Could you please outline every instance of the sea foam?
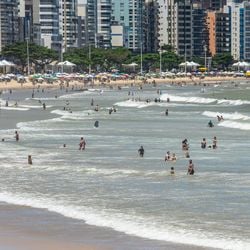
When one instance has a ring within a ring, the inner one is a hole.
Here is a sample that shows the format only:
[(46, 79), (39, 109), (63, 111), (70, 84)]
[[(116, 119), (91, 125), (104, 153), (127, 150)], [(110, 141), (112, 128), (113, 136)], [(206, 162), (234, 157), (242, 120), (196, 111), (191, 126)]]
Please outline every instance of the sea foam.
[(237, 112), (231, 113), (223, 113), (217, 112), (205, 111), (201, 114), (204, 116), (210, 117), (213, 118), (217, 118), (217, 116), (223, 116), (224, 119), (231, 120), (249, 120), (250, 118), (250, 117)]
[(233, 121), (225, 121), (221, 122), (217, 125), (220, 126), (228, 128), (231, 128), (243, 130), (250, 130), (250, 123), (237, 122)]
[(108, 227), (120, 232), (154, 240), (158, 240), (182, 244), (195, 245), (197, 246), (208, 247), (231, 250), (241, 250), (250, 249), (250, 243), (248, 239), (244, 240), (233, 239), (226, 236), (220, 236), (216, 235), (211, 232), (196, 231), (177, 227), (171, 225), (167, 226), (163, 226), (160, 222), (158, 223), (152, 218), (149, 216), (145, 217), (122, 213), (114, 210), (104, 209), (94, 209), (86, 206), (74, 205), (69, 201), (64, 201), (59, 199), (53, 200), (48, 197), (34, 197), (28, 194), (14, 194), (7, 192), (2, 192), (0, 195), (0, 200), (11, 204), (28, 206), (36, 208), (43, 209), (60, 214), (66, 217), (83, 220), (88, 224), (103, 227)]

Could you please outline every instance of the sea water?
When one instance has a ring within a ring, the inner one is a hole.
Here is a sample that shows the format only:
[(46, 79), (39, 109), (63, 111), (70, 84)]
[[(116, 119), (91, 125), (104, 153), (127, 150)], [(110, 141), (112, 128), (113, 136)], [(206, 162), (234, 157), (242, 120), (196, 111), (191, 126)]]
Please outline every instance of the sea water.
[[(123, 88), (119, 90), (110, 89), (69, 92), (55, 90), (35, 93), (35, 98), (31, 98), (31, 90), (3, 94), (1, 98), (0, 125), (0, 139), (4, 138), (5, 142), (0, 142), (0, 200), (12, 204), (25, 205), (59, 213), (65, 216), (85, 221), (92, 225), (108, 227), (121, 232), (150, 239), (222, 249), (250, 249), (250, 165), (249, 161), (250, 117), (250, 86), (244, 82), (236, 87), (229, 83), (222, 86), (215, 85), (202, 88), (198, 86), (146, 86), (141, 90), (136, 87)], [(187, 175), (188, 160), (181, 148), (181, 141), (188, 138), (190, 158), (194, 161), (195, 176)], [(218, 141), (218, 149), (201, 149), (200, 144), (202, 138), (206, 138), (208, 145), (212, 145), (212, 140), (215, 135)], [(177, 162), (164, 162), (166, 151), (177, 154)], [(86, 141), (86, 150), (79, 151), (79, 141), (82, 136)], [(143, 158), (139, 157), (138, 150), (142, 144), (146, 152)], [(15, 129), (19, 131), (20, 141), (15, 143), (14, 134)], [(33, 165), (28, 165), (27, 160), (28, 155), (32, 155)], [(215, 125), (212, 129), (206, 125), (210, 119)], [(114, 106), (118, 110), (109, 115), (109, 109)], [(175, 176), (170, 175), (170, 167), (175, 167)], [(224, 120), (217, 122), (217, 115), (223, 116)], [(95, 113), (94, 108), (98, 103), (100, 110)], [(95, 121), (99, 121), (99, 128), (94, 127)], [(9, 107), (3, 106), (9, 98)], [(45, 101), (47, 109), (43, 110), (42, 105)], [(154, 102), (155, 98), (160, 98), (162, 102)], [(165, 109), (169, 109), (169, 116), (165, 115)], [(93, 98), (95, 106), (90, 106)], [(18, 107), (14, 105), (18, 100)]]

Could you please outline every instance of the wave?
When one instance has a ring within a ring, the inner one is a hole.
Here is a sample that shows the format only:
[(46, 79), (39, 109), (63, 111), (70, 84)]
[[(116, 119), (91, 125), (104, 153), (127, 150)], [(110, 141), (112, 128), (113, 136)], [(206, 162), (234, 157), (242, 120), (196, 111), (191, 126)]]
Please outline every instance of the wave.
[(1, 107), (0, 108), (0, 109), (4, 110), (13, 111), (26, 111), (31, 110), (29, 108), (19, 107), (8, 106), (8, 107), (3, 106)]
[(217, 116), (223, 116), (224, 119), (231, 120), (249, 120), (250, 118), (249, 116), (244, 115), (237, 112), (231, 113), (222, 113), (218, 112), (204, 111), (202, 114), (202, 115), (213, 118), (217, 118)]
[(176, 226), (164, 225), (156, 222), (154, 217), (147, 216), (146, 218), (142, 216), (137, 216), (123, 213), (119, 211), (104, 209), (100, 210), (78, 205), (72, 205), (72, 202), (68, 201), (68, 205), (66, 201), (54, 200), (50, 198), (39, 197), (26, 194), (14, 194), (7, 192), (2, 192), (0, 195), (0, 201), (23, 206), (28, 206), (41, 209), (45, 209), (51, 212), (55, 212), (64, 216), (85, 221), (87, 224), (104, 227), (108, 227), (120, 232), (145, 238), (154, 240), (158, 240), (177, 243), (200, 246), (205, 247), (209, 247), (232, 250), (241, 250), (250, 249), (250, 243), (248, 239), (244, 241), (227, 237), (219, 237), (213, 233), (190, 230), (183, 228), (176, 228)]
[(170, 102), (179, 102), (192, 103), (207, 104), (214, 103), (218, 100), (217, 99), (211, 98), (195, 97), (176, 96), (176, 95), (163, 94), (160, 98), (163, 101), (167, 101), (169, 98)]
[(68, 111), (60, 110), (54, 110), (50, 112), (53, 114), (56, 114), (61, 116), (61, 119), (78, 120), (83, 120), (91, 114), (95, 112), (92, 110), (77, 111), (73, 111), (72, 113)]
[(210, 104), (214, 103), (222, 105), (225, 105), (238, 106), (246, 104), (250, 104), (250, 101), (238, 100), (220, 99), (209, 98), (197, 97), (175, 96), (177, 95), (162, 94), (160, 98), (162, 101), (166, 101), (169, 99), (171, 103), (172, 101), (175, 102), (192, 103), (203, 104)]
[[(182, 104), (170, 103), (157, 102), (157, 103), (153, 101), (149, 102), (141, 101), (137, 101), (129, 99), (129, 100), (124, 101), (115, 103), (114, 105), (116, 106), (125, 107), (140, 108), (144, 108), (153, 106), (168, 107), (179, 106), (183, 106)], [(194, 106), (194, 104), (188, 104), (188, 106)]]
[(82, 91), (75, 93), (66, 94), (59, 97), (59, 99), (75, 99), (82, 98), (83, 95), (88, 95), (94, 93), (90, 91), (85, 90), (87, 91)]
[(229, 128), (231, 128), (243, 130), (250, 130), (250, 123), (246, 123), (231, 121), (224, 121), (222, 122), (221, 122), (217, 125), (219, 126)]
[(63, 120), (60, 118), (51, 118), (53, 119), (45, 120), (40, 120), (25, 122), (20, 122), (16, 124), (16, 127), (25, 131), (37, 131), (46, 130), (48, 131), (59, 130), (52, 127), (51, 124), (50, 124), (50, 128), (46, 128), (44, 125), (48, 123), (52, 123), (60, 122)]

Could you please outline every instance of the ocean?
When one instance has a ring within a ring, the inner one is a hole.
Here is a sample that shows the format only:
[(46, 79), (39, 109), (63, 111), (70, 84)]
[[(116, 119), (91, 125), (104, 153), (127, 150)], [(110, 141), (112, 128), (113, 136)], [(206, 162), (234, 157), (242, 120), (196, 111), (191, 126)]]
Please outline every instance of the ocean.
[[(66, 217), (84, 221), (90, 225), (112, 229), (119, 232), (152, 240), (211, 248), (241, 250), (250, 249), (250, 166), (249, 162), (250, 116), (250, 83), (242, 82), (236, 85), (230, 83), (206, 86), (147, 85), (140, 89), (136, 87), (124, 87), (120, 90), (105, 88), (82, 91), (70, 90), (35, 90), (35, 98), (31, 98), (32, 90), (6, 91), (1, 95), (0, 128), (0, 150), (0, 201), (15, 205), (22, 205), (58, 213)], [(182, 149), (183, 139), (188, 139), (190, 157), (193, 161), (195, 172), (193, 176), (187, 175), (188, 161)], [(217, 148), (201, 149), (201, 140), (205, 137), (208, 146), (212, 145), (213, 136), (217, 136)], [(167, 150), (176, 154), (177, 158), (175, 162), (164, 161)], [(81, 136), (86, 140), (86, 150), (80, 151), (79, 144)], [(144, 158), (139, 156), (138, 150), (141, 145), (145, 150)], [(16, 142), (14, 136), (15, 129), (19, 132), (20, 141)], [(27, 160), (28, 155), (32, 155), (33, 165), (28, 165)], [(210, 119), (215, 125), (211, 128), (207, 126)], [(116, 107), (116, 112), (108, 113), (111, 107)], [(175, 175), (169, 174), (172, 166), (175, 170)], [(217, 115), (224, 117), (222, 121), (217, 121)], [(99, 128), (94, 126), (95, 121), (99, 121)], [(9, 106), (5, 107), (5, 100), (9, 100)], [(46, 103), (46, 111), (42, 107), (42, 103)], [(99, 112), (93, 111), (98, 104)], [(162, 102), (155, 102), (159, 97)], [(94, 105), (90, 106), (93, 98)], [(169, 113), (165, 115), (166, 108)]]

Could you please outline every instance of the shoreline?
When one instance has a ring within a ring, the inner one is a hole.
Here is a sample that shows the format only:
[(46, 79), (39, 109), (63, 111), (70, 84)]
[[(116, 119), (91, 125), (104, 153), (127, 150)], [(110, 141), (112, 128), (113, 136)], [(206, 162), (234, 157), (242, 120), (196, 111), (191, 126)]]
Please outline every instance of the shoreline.
[(212, 250), (216, 248), (201, 247), (193, 245), (186, 245), (179, 243), (175, 243), (148, 239), (135, 236), (116, 231), (110, 228), (94, 226), (86, 224), (84, 221), (66, 217), (58, 213), (46, 211), (45, 209), (40, 209), (26, 206), (9, 204), (10, 203), (0, 202), (0, 249), (25, 250), (41, 250), (45, 249), (50, 250), (106, 250), (117, 249), (121, 250), (132, 249), (147, 249), (162, 250), (166, 249), (179, 250)]
[[(200, 78), (180, 77), (172, 79), (173, 78), (150, 78), (145, 81), (137, 79), (133, 80), (132, 79), (118, 80), (111, 80), (110, 82), (104, 81), (105, 82), (95, 80), (94, 82), (86, 84), (83, 82), (75, 80), (70, 80), (68, 87), (72, 87), (74, 86), (78, 88), (97, 87), (103, 86), (116, 87), (137, 85), (142, 86), (148, 84), (171, 84), (184, 85), (188, 84), (195, 85), (217, 84), (221, 84), (225, 82), (233, 82), (231, 83), (242, 81), (250, 81), (250, 79), (246, 78), (236, 78), (231, 76), (229, 77), (205, 77), (202, 79)], [(25, 83), (22, 84), (17, 82), (16, 80), (12, 80), (9, 82), (4, 82), (0, 83), (0, 91), (4, 91), (12, 89), (12, 90), (31, 89), (41, 88), (45, 89), (54, 88), (60, 88), (61, 84), (65, 86), (66, 82), (61, 83), (57, 81), (53, 83), (38, 83), (34, 84), (29, 80)]]

